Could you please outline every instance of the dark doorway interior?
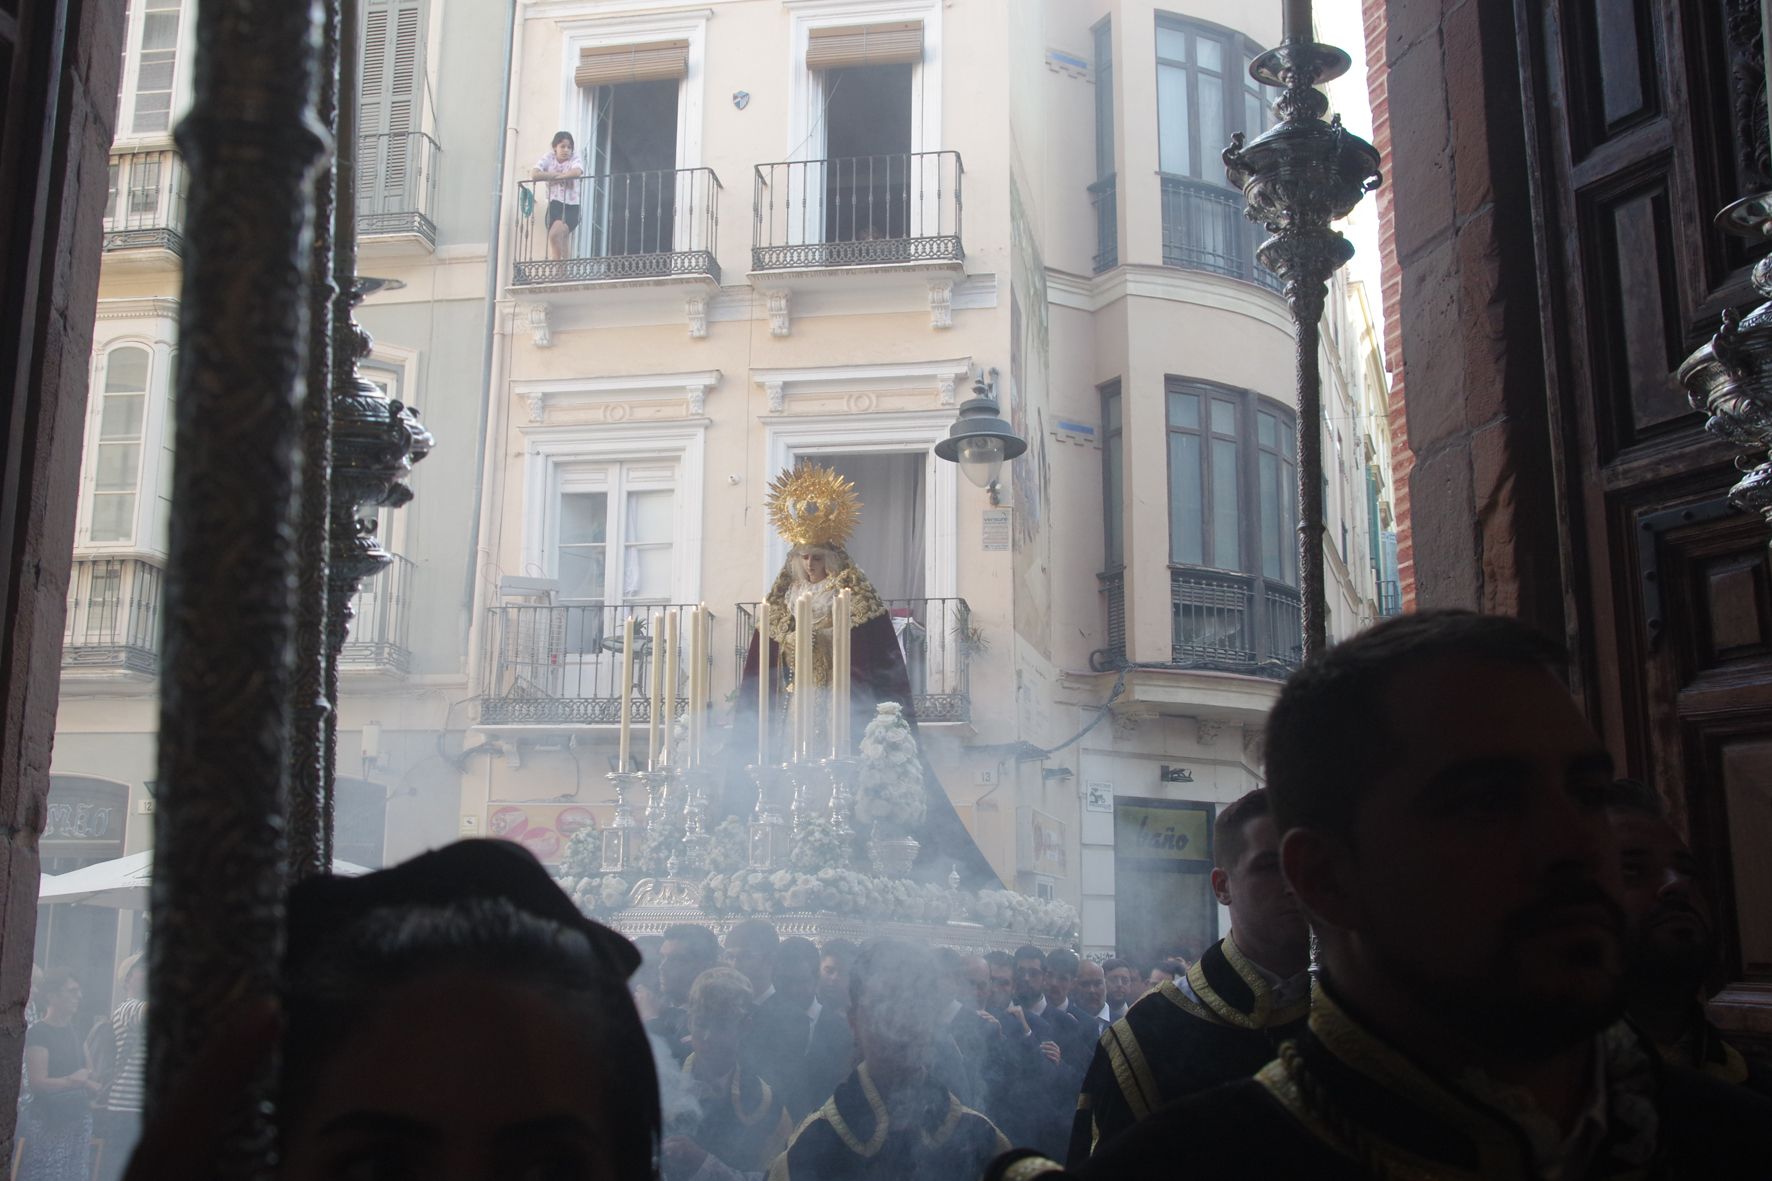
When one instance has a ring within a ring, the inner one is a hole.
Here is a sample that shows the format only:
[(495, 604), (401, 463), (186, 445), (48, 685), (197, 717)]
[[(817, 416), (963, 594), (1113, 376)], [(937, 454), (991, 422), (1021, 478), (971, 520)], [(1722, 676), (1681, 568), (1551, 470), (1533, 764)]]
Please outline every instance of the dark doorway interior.
[(676, 177), (679, 80), (665, 79), (600, 87), (595, 98), (596, 126), (587, 171), (597, 178), (591, 183), (593, 252), (597, 256), (663, 253), (673, 250)]
[(825, 106), (826, 172), (825, 241), (845, 242), (909, 238), (911, 178), (917, 163), (911, 158), (913, 63), (822, 70)]

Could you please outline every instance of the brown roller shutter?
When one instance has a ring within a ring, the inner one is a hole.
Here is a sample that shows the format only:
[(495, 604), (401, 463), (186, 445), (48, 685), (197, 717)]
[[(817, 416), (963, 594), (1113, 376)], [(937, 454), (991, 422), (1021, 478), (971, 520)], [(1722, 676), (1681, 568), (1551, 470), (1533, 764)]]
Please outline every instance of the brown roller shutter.
[(655, 42), (583, 49), (575, 75), (575, 82), (581, 88), (644, 81), (686, 77), (689, 44), (687, 39)]
[(921, 22), (903, 22), (811, 30), (806, 61), (808, 68), (817, 70), (921, 61), (923, 54), (923, 26)]

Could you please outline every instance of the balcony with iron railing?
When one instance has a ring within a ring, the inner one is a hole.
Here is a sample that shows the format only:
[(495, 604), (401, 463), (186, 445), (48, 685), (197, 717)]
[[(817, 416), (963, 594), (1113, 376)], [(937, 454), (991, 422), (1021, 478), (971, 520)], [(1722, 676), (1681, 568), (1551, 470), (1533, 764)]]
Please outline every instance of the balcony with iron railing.
[[(970, 722), (970, 667), (972, 658), (983, 649), (983, 638), (974, 626), (968, 601), (957, 597), (887, 599), (882, 601), (892, 625), (908, 672), (913, 709), (920, 725)], [(741, 679), (760, 604), (752, 602), (737, 605), (735, 678)]]
[(169, 147), (147, 150), (116, 150), (109, 157), (108, 190), (104, 217), (102, 245), (107, 256), (129, 252), (160, 252), (156, 255), (137, 254), (149, 258), (182, 255), (186, 207), (186, 171), (177, 151)]
[(1097, 249), (1093, 259), (1093, 272), (1099, 274), (1119, 265), (1118, 245), (1117, 178), (1110, 175), (1088, 186), (1095, 223)]
[(338, 658), (341, 675), (364, 675), (403, 676), (410, 671), (409, 625), (410, 601), (414, 567), (410, 560), (394, 554), (391, 564), (379, 573), (363, 580), (351, 601), (352, 614), (346, 640)]
[(420, 131), (359, 136), (356, 163), (357, 233), (365, 246), (383, 245), (388, 240), (409, 239), (427, 253), (435, 248), (438, 233), (435, 222), (441, 149), (436, 139)]
[[(718, 209), (721, 187), (717, 174), (705, 167), (580, 177), (564, 181), (520, 181), (514, 251), (512, 286), (599, 284), (689, 280), (718, 285), (721, 273), (717, 258)], [(561, 194), (560, 209), (550, 212), (549, 189)], [(559, 235), (550, 233), (555, 220), (568, 227)]]
[(1399, 581), (1394, 580), (1381, 580), (1378, 584), (1378, 612), (1381, 618), (1402, 614), (1402, 604)]
[(63, 678), (152, 682), (159, 672), (162, 587), (161, 568), (148, 560), (131, 557), (76, 557), (73, 561), (68, 592), (62, 656)]
[(1279, 293), (1283, 286), (1279, 278), (1258, 260), (1256, 250), (1267, 237), (1263, 229), (1243, 216), (1246, 202), (1242, 192), (1202, 181), (1167, 174), (1160, 176), (1163, 265), (1215, 273), (1247, 281)]
[[(632, 697), (631, 717), (636, 724), (647, 725), (650, 717), (652, 632), (651, 616), (657, 612), (677, 615), (679, 636), (688, 636), (694, 604), (560, 605), (538, 604), (502, 604), (491, 609), (490, 646), (480, 704), (480, 726), (618, 726), (623, 696)], [(631, 614), (638, 622), (631, 684), (623, 685), (623, 623)], [(680, 693), (666, 711), (672, 719), (685, 715), (688, 699)], [(687, 652), (682, 652), (679, 685), (686, 688)]]
[(1299, 665), (1302, 654), (1301, 600), (1296, 589), (1281, 582), (1252, 575), (1189, 567), (1171, 566), (1171, 661), (1178, 667), (1236, 672), (1282, 679)]
[(962, 261), (963, 163), (957, 151), (940, 151), (759, 164), (755, 169), (752, 271), (801, 271), (859, 267), (958, 267)]

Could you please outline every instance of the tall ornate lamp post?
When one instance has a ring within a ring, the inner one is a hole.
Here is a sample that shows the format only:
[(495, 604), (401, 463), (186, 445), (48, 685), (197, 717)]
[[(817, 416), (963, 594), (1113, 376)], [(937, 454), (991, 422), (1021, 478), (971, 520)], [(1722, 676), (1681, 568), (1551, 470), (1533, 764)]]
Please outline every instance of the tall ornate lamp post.
[(1330, 275), (1350, 260), (1355, 249), (1330, 223), (1347, 215), (1380, 181), (1377, 149), (1343, 127), (1338, 116), (1327, 122), (1328, 100), (1315, 86), (1343, 75), (1352, 63), (1346, 52), (1314, 41), (1310, 0), (1285, 0), (1283, 43), (1254, 60), (1249, 74), (1263, 84), (1285, 88), (1275, 107), (1279, 121), (1250, 143), (1239, 132), (1222, 155), (1231, 181), (1244, 189), (1248, 215), (1273, 234), (1259, 247), (1260, 260), (1281, 278), (1296, 328), (1300, 570), (1304, 656), (1308, 658), (1326, 647), (1327, 602), (1324, 582), (1321, 377), (1319, 363), (1320, 326)]

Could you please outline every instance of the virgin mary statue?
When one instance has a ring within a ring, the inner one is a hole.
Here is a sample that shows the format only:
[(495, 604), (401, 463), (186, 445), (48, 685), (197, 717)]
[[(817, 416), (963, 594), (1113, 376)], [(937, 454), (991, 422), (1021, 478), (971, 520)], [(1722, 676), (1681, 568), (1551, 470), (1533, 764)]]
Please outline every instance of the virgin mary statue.
[[(914, 736), (918, 730), (908, 672), (892, 619), (872, 583), (843, 547), (858, 522), (861, 506), (852, 483), (829, 467), (804, 463), (773, 481), (767, 504), (771, 524), (791, 548), (761, 608), (769, 652), (761, 657), (756, 634), (751, 637), (737, 704), (733, 736), (762, 734), (757, 722), (760, 671), (770, 676), (770, 749), (762, 751), (760, 736), (752, 761), (784, 762), (788, 747), (786, 733), (787, 703), (801, 694), (817, 695), (808, 715), (815, 720), (810, 746), (819, 758), (830, 750), (833, 606), (840, 590), (850, 591), (850, 742), (842, 757), (854, 757), (856, 743), (881, 702), (898, 702)], [(918, 743), (923, 764), (926, 811), (917, 863), (918, 876), (940, 877), (955, 867), (969, 886), (996, 885), (996, 875), (960, 820)], [(796, 668), (794, 605), (804, 594), (810, 598), (813, 634), (811, 667)]]

